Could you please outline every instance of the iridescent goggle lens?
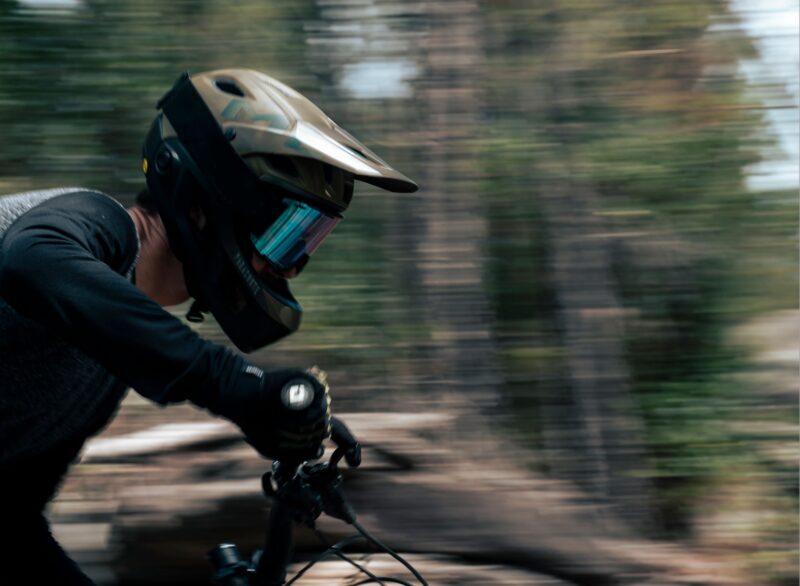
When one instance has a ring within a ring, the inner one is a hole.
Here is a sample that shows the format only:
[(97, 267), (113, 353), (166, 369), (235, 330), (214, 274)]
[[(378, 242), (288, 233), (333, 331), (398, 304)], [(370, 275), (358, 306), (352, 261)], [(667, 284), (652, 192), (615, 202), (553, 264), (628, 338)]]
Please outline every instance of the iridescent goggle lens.
[(312, 254), (340, 221), (342, 217), (330, 216), (300, 201), (284, 198), (286, 208), (274, 222), (260, 235), (251, 234), (251, 239), (258, 253), (265, 258), (279, 271), (288, 271), (303, 264), (306, 258)]

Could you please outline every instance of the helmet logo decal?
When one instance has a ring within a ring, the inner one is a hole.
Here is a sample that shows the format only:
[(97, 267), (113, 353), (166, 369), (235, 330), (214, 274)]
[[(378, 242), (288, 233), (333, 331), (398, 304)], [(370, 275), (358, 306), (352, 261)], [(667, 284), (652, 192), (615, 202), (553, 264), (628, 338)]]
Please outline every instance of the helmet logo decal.
[(245, 122), (268, 122), (271, 127), (281, 130), (289, 129), (289, 120), (283, 115), (276, 113), (259, 113), (254, 109), (252, 105), (245, 100), (240, 98), (233, 98), (220, 114), (221, 118), (228, 120), (237, 120)]
[(148, 168), (148, 162), (146, 158), (143, 158), (142, 165), (142, 170), (145, 175), (147, 174)]

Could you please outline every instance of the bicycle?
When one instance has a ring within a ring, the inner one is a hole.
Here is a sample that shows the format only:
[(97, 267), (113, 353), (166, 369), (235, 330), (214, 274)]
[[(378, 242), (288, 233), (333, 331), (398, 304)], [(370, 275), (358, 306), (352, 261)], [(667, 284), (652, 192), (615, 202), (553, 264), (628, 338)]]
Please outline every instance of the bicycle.
[[(235, 544), (221, 543), (209, 552), (208, 557), (214, 570), (212, 581), (221, 586), (291, 586), (316, 564), (333, 555), (349, 563), (368, 577), (355, 585), (392, 583), (404, 586), (413, 586), (410, 582), (394, 577), (379, 577), (345, 554), (343, 549), (363, 539), (400, 562), (422, 586), (429, 585), (414, 567), (393, 550), (368, 533), (357, 521), (355, 512), (343, 493), (343, 478), (337, 467), (343, 458), (351, 468), (359, 467), (361, 460), (361, 445), (341, 420), (333, 417), (331, 438), (337, 447), (327, 462), (273, 462), (272, 469), (262, 476), (262, 488), (265, 496), (273, 501), (270, 513), (264, 549), (256, 551), (249, 561), (244, 559)], [(327, 548), (302, 567), (291, 579), (286, 580), (287, 568), (293, 553), (293, 522), (303, 523), (314, 530)], [(315, 529), (315, 521), (324, 513), (353, 526), (358, 533), (329, 546), (321, 533)]]

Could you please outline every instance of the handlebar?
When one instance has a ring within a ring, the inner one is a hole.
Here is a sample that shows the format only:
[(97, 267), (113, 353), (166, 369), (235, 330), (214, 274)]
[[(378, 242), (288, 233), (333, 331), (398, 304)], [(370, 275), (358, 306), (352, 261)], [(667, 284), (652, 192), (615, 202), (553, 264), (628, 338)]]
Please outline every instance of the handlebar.
[(287, 568), (293, 552), (292, 520), (311, 525), (323, 512), (351, 523), (355, 521), (355, 514), (341, 492), (342, 479), (336, 466), (343, 457), (352, 468), (361, 464), (361, 446), (341, 419), (333, 417), (331, 438), (337, 446), (328, 463), (316, 464), (305, 463), (299, 464), (274, 462), (272, 472), (262, 476), (262, 485), (265, 495), (273, 499), (264, 550), (257, 564), (254, 584), (258, 586), (281, 586), (285, 582)]
[[(352, 468), (358, 466), (362, 460), (360, 444), (340, 419), (332, 418), (332, 440), (338, 445), (328, 462), (303, 463), (273, 461), (272, 470), (262, 475), (262, 488), (265, 495), (273, 500), (264, 549), (254, 555), (252, 563), (243, 560), (236, 546), (231, 544), (219, 544), (208, 556), (215, 570), (214, 583), (224, 586), (285, 586), (286, 571), (292, 555), (293, 544), (292, 533), (294, 521), (303, 523), (313, 528), (316, 519), (324, 512), (353, 526), (358, 533), (355, 537), (364, 539), (402, 564), (414, 576), (421, 586), (429, 586), (415, 568), (390, 548), (371, 535), (357, 522), (355, 513), (342, 492), (343, 479), (337, 467), (343, 457)], [(328, 555), (335, 554), (369, 577), (358, 584), (374, 583), (383, 585), (388, 582), (409, 586), (410, 582), (397, 578), (380, 578), (341, 552), (342, 548), (353, 541), (352, 535), (329, 548), (306, 564), (287, 584), (292, 584), (314, 565)]]
[[(226, 586), (246, 586), (251, 583), (258, 586), (280, 586), (285, 583), (287, 567), (293, 554), (292, 522), (296, 521), (311, 526), (323, 512), (352, 524), (357, 517), (341, 491), (342, 479), (337, 466), (343, 457), (351, 468), (361, 464), (361, 446), (347, 427), (340, 419), (332, 417), (331, 439), (337, 446), (328, 462), (322, 463), (273, 461), (272, 470), (262, 475), (262, 488), (265, 495), (273, 501), (270, 514), (263, 552), (257, 562), (254, 574), (251, 566), (242, 560), (237, 548), (230, 544), (223, 544), (211, 551), (209, 558), (216, 571), (215, 581)], [(248, 575), (253, 579), (248, 583)]]

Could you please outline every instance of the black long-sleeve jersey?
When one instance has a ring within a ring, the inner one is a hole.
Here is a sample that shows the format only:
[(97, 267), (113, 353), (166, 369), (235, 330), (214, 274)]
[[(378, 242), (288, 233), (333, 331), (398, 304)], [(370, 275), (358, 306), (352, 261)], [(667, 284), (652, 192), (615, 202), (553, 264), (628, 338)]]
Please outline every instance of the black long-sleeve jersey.
[(241, 386), (256, 384), (243, 357), (225, 347), (205, 340), (135, 287), (131, 278), (139, 250), (137, 231), (127, 211), (111, 197), (98, 192), (76, 189), (32, 193), (0, 198), (0, 404), (0, 468), (45, 453), (65, 443), (81, 443), (105, 425), (116, 410), (128, 386), (159, 404), (188, 400), (212, 409), (221, 395), (241, 392)]

